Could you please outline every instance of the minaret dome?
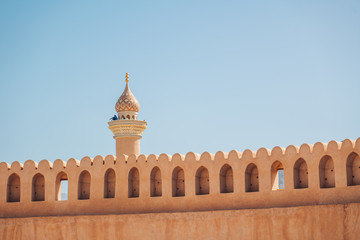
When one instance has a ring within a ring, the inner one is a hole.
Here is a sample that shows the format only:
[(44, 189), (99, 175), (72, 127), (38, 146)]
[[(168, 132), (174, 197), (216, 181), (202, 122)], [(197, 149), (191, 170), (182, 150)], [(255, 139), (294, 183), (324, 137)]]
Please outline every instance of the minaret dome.
[(132, 93), (129, 87), (129, 76), (127, 72), (126, 75), (126, 85), (124, 90), (122, 94), (116, 103), (115, 108), (115, 109), (118, 114), (118, 118), (121, 119), (137, 119), (137, 113), (139, 112), (140, 108), (140, 104)]

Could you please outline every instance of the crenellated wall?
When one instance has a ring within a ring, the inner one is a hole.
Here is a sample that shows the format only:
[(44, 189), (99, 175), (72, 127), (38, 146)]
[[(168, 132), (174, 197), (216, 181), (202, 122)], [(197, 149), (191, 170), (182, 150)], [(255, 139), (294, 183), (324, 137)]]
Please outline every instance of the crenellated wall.
[[(10, 166), (5, 162), (0, 163), (0, 217), (18, 217), (84, 215), (173, 212), (281, 207), (316, 205), (360, 202), (360, 138), (355, 141), (346, 139), (342, 142), (317, 143), (313, 145), (304, 144), (299, 147), (290, 145), (285, 149), (277, 146), (271, 150), (262, 148), (257, 151), (246, 150), (242, 153), (234, 150), (228, 153), (219, 151), (215, 155), (207, 152), (200, 155), (190, 152), (185, 155), (176, 154), (171, 156), (165, 154), (157, 155), (135, 155), (115, 157), (111, 155), (105, 157), (97, 156), (93, 159), (85, 157), (80, 161), (71, 158), (66, 163), (59, 159), (53, 163), (43, 160), (38, 164), (30, 159), (24, 163), (14, 162)], [(61, 180), (68, 180), (68, 200), (60, 201), (59, 188)], [(283, 170), (285, 189), (278, 189), (278, 173)]]

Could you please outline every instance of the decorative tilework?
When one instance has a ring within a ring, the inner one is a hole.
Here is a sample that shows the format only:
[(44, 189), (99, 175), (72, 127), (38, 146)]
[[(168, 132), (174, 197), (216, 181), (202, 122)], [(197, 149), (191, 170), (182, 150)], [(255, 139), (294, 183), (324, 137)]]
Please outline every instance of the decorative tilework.
[(124, 111), (130, 111), (139, 112), (140, 106), (140, 104), (132, 93), (129, 87), (128, 83), (126, 83), (126, 86), (124, 91), (118, 100), (115, 106), (115, 108), (118, 113)]

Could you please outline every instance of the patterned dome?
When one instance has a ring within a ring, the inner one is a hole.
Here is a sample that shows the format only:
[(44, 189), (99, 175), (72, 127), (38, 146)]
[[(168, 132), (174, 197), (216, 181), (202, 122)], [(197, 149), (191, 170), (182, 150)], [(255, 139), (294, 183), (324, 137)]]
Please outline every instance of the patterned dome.
[(132, 93), (129, 87), (128, 82), (128, 74), (126, 74), (126, 85), (125, 89), (120, 97), (117, 102), (115, 106), (116, 112), (129, 111), (139, 112), (140, 106), (140, 104)]

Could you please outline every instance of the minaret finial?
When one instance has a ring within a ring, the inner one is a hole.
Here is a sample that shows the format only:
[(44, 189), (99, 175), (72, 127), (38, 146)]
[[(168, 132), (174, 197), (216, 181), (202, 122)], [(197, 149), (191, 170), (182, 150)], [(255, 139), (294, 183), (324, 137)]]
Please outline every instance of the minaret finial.
[(127, 72), (126, 74), (126, 83), (130, 82), (129, 81), (129, 77)]

